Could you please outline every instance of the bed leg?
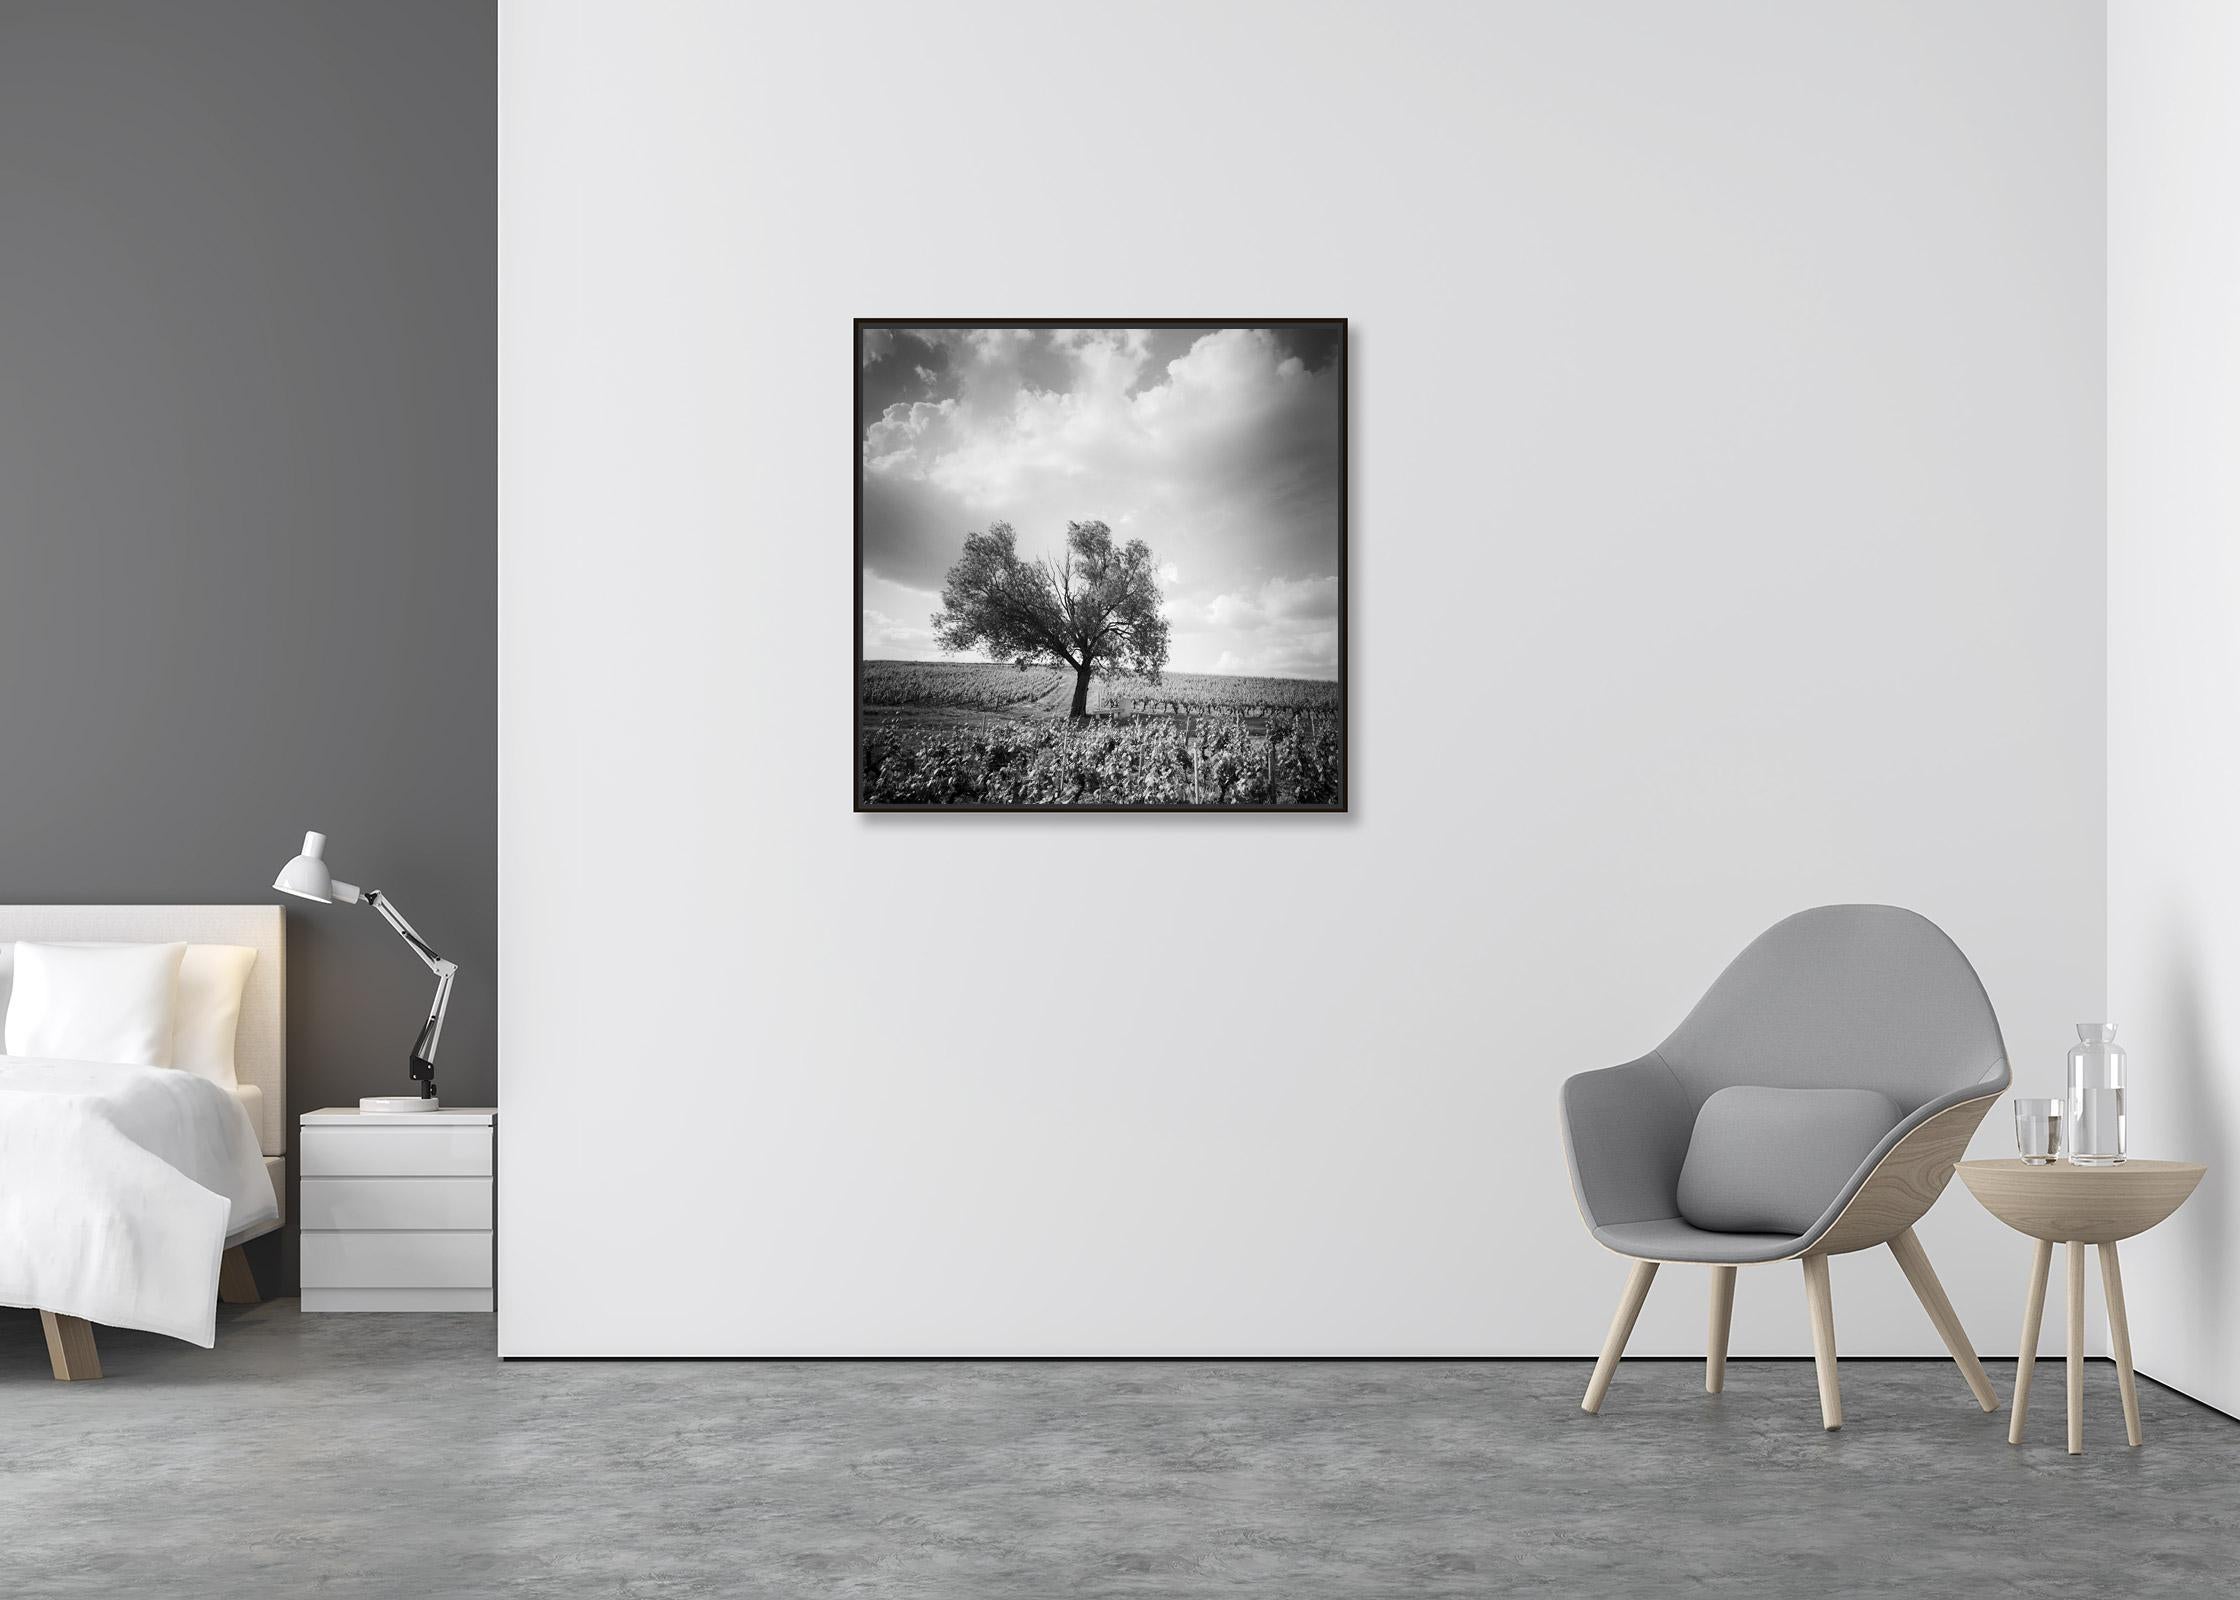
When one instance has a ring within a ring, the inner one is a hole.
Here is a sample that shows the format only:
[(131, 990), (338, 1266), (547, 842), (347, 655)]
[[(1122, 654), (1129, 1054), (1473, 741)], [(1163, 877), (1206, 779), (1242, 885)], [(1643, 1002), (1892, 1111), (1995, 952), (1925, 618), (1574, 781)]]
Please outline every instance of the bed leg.
[(92, 1325), (83, 1319), (42, 1310), (40, 1314), (54, 1378), (63, 1381), (94, 1380), (102, 1376)]
[(231, 1305), (254, 1305), (260, 1303), (261, 1297), (244, 1247), (236, 1246), (225, 1250), (222, 1255), (218, 1289), (219, 1301)]

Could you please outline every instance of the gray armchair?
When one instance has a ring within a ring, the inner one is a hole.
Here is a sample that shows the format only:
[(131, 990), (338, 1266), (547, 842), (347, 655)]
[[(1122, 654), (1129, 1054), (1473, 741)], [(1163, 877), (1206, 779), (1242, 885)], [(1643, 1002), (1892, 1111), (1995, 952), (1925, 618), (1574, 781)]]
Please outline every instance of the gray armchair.
[(1832, 906), (1801, 912), (1772, 927), (1739, 955), (1669, 1038), (1639, 1061), (1571, 1077), (1562, 1088), (1562, 1117), (1577, 1203), (1596, 1241), (1636, 1262), (1582, 1405), (1598, 1412), (1660, 1263), (1708, 1264), (1713, 1274), (1706, 1389), (1721, 1390), (1735, 1276), (1739, 1266), (1798, 1259), (1806, 1279), (1825, 1428), (1842, 1425), (1827, 1258), (1887, 1243), (1985, 1412), (1997, 1409), (1990, 1384), (1911, 1227), (1940, 1195), (1976, 1126), (2011, 1078), (1998, 1022), (1977, 975), (1954, 943), (1927, 918), (1892, 906)]

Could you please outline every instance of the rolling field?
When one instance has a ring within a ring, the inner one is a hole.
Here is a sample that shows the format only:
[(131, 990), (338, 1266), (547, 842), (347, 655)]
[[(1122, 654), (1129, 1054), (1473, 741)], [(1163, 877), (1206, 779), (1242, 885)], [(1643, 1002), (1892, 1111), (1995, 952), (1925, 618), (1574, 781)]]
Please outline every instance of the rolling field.
[[(1086, 720), (1068, 718), (1074, 681), (1071, 671), (969, 663), (872, 661), (862, 664), (862, 791), (866, 804), (1129, 805), (1336, 805), (1339, 795), (1339, 693), (1337, 684), (1305, 680), (1168, 673), (1160, 685), (1095, 680)], [(1247, 715), (1267, 719), (1259, 732), (1246, 724)]]
[[(1035, 667), (1023, 672), (1012, 666), (967, 663), (870, 661), (863, 664), (862, 699), (868, 722), (876, 709), (885, 718), (899, 714), (902, 720), (924, 720), (924, 714), (989, 713), (1006, 716), (1065, 716), (1071, 704), (1072, 674)], [(1093, 687), (1090, 706), (1097, 706)]]
[[(1010, 716), (1065, 717), (1070, 707), (1074, 675), (1069, 671), (1038, 667), (949, 662), (870, 661), (863, 664), (862, 694), (868, 721), (874, 708), (884, 712), (979, 712)], [(1322, 681), (1169, 672), (1158, 686), (1098, 678), (1093, 682), (1087, 708), (1092, 716), (1153, 709), (1167, 711), (1171, 702), (1189, 711), (1215, 714), (1249, 705), (1334, 713), (1339, 709), (1338, 684)]]

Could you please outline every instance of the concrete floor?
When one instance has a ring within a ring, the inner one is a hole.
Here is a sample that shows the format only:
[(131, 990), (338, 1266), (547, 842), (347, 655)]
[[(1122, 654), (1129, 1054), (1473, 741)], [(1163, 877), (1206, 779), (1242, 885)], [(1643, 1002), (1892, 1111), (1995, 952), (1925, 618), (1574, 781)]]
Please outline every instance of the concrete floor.
[[(286, 1301), (222, 1311), (216, 1351), (104, 1329), (102, 1383), (52, 1383), (34, 1316), (0, 1311), (0, 1595), (651, 1596), (1069, 1596), (1858, 1595), (2031, 1591), (2041, 1595), (2228, 1594), (2240, 1579), (2240, 1425), (2154, 1385), (2141, 1386), (2147, 1447), (2124, 1449), (2113, 1369), (2091, 1364), (2085, 1458), (2064, 1454), (2059, 1363), (2044, 1366), (2027, 1448), (2005, 1445), (2006, 1414), (1982, 1415), (1949, 1362), (1856, 1362), (1844, 1369), (1845, 1430), (1821, 1432), (1810, 1362), (1734, 1362), (1725, 1396), (1705, 1397), (1697, 1363), (1629, 1362), (1599, 1419), (1578, 1411), (1588, 1363), (498, 1363), (491, 1317), (303, 1316)], [(1991, 1366), (2003, 1398), (2011, 1389), (2011, 1363)]]

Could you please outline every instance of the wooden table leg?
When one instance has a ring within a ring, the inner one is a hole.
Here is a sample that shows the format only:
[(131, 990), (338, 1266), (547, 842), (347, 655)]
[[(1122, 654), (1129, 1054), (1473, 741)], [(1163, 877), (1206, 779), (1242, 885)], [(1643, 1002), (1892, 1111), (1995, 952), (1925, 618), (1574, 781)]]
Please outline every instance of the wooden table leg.
[(2022, 1439), (2036, 1352), (2039, 1344), (2045, 1295), (2048, 1284), (2053, 1247), (2052, 1241), (2037, 1241), (2020, 1343), (2009, 1434), (2010, 1445), (2020, 1445)]
[(1713, 1265), (1712, 1270), (1712, 1285), (1707, 1346), (1706, 1393), (1722, 1393), (1731, 1325), (1732, 1311), (1738, 1268), (1732, 1265)]
[(2138, 1447), (2143, 1442), (2126, 1312), (2116, 1245), (2111, 1242), (2099, 1245), (2104, 1298), (2107, 1308), (2112, 1350), (2117, 1368), (2128, 1442), (2131, 1447)]
[(2083, 1454), (2083, 1370), (2085, 1245), (2078, 1240), (2066, 1244), (2067, 1292), (2067, 1448), (2070, 1455)]

